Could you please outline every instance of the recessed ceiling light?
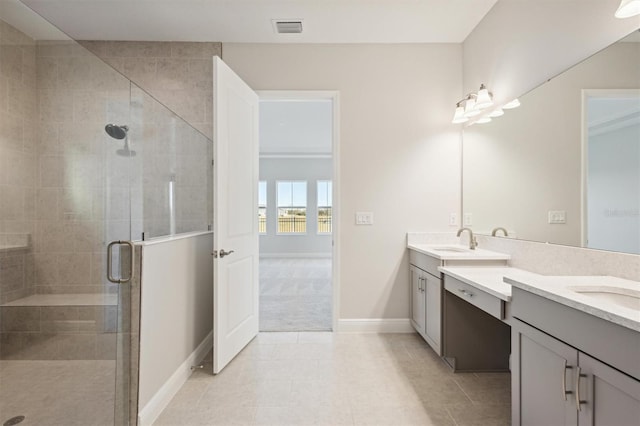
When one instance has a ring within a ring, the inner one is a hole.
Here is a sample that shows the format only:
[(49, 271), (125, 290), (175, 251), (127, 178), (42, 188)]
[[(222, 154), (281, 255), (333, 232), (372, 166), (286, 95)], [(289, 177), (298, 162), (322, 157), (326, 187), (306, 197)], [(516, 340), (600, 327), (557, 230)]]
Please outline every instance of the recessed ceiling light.
[(279, 34), (298, 34), (303, 32), (302, 24), (302, 19), (278, 19), (273, 21), (274, 27), (275, 32)]

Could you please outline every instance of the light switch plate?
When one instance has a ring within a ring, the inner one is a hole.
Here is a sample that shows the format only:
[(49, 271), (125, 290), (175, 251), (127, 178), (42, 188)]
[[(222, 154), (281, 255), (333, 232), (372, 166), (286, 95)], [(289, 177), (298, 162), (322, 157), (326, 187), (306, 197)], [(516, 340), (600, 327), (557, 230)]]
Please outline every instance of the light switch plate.
[(356, 212), (355, 218), (356, 224), (357, 225), (373, 225), (373, 213), (371, 212)]
[(548, 211), (548, 223), (551, 224), (566, 224), (566, 211)]
[(465, 213), (464, 216), (464, 226), (472, 226), (473, 222), (472, 215), (472, 213)]

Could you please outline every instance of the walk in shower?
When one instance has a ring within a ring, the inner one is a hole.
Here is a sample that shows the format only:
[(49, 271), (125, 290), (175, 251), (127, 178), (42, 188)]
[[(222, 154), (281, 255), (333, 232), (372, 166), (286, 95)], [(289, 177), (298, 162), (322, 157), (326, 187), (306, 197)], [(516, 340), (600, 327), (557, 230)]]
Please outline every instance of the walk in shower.
[(110, 242), (143, 240), (179, 233), (207, 230), (211, 223), (211, 141), (127, 78), (16, 1), (0, 4), (0, 424), (10, 421), (41, 425), (119, 425), (136, 423), (138, 336), (140, 285), (137, 261), (130, 262), (130, 245)]

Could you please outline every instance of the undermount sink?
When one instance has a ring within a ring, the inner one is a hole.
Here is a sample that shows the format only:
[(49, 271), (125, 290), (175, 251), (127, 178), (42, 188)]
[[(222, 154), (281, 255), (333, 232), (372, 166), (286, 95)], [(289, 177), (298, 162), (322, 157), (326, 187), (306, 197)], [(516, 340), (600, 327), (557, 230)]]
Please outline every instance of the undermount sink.
[(640, 311), (640, 291), (631, 289), (609, 286), (568, 286), (567, 289), (577, 293), (604, 301), (613, 303), (619, 306), (635, 310)]
[(470, 250), (468, 249), (457, 247), (453, 247), (443, 246), (441, 247), (432, 247), (431, 250), (443, 252), (456, 252), (460, 253), (467, 252)]

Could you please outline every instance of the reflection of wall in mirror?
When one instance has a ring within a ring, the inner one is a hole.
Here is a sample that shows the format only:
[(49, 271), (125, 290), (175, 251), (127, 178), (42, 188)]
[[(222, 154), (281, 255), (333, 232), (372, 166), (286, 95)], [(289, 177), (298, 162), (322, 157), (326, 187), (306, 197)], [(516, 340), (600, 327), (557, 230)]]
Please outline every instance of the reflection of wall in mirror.
[[(587, 179), (587, 225), (586, 246), (592, 248), (640, 254), (640, 99), (634, 98), (631, 103), (627, 122), (620, 118), (607, 121), (613, 124), (601, 132), (592, 132), (590, 126), (588, 142)], [(593, 119), (605, 124), (607, 119), (613, 116), (610, 108), (605, 108)], [(591, 110), (592, 103), (602, 100), (601, 98), (590, 99), (589, 108)], [(627, 101), (616, 99), (620, 104)], [(607, 99), (607, 104), (611, 103), (612, 99)]]
[[(522, 106), (487, 124), (468, 127), (464, 131), (464, 164), (463, 207), (465, 212), (473, 214), (475, 231), (487, 232), (496, 226), (503, 226), (517, 234), (518, 238), (581, 246), (581, 139), (582, 89), (607, 89), (640, 88), (640, 43), (616, 43), (521, 98)], [(548, 224), (549, 210), (566, 210), (566, 224)]]

